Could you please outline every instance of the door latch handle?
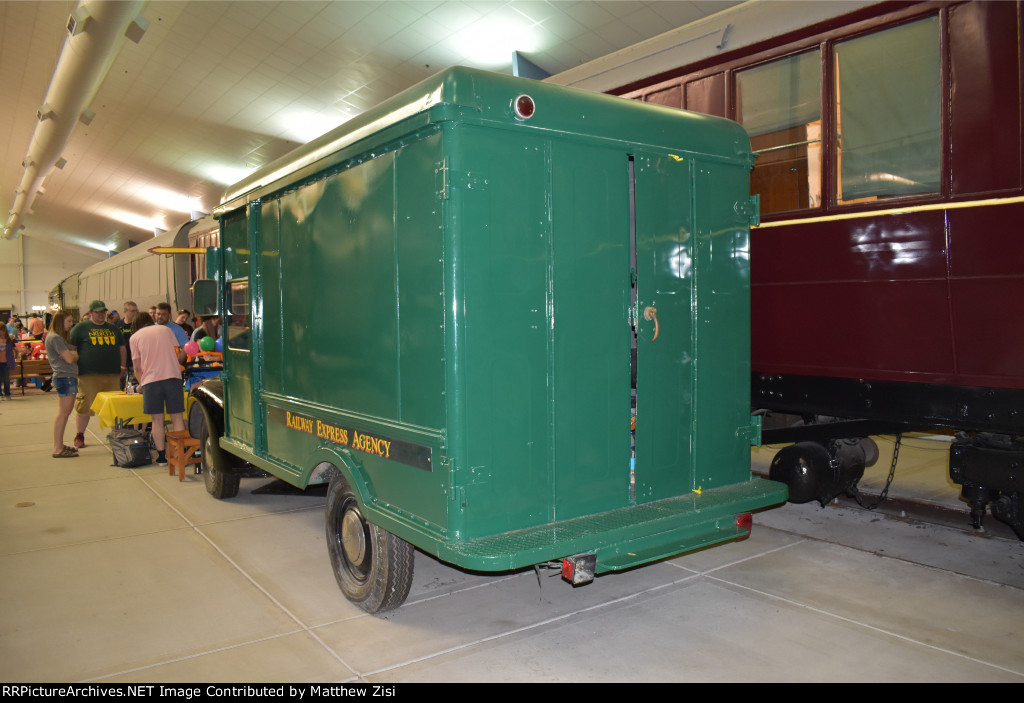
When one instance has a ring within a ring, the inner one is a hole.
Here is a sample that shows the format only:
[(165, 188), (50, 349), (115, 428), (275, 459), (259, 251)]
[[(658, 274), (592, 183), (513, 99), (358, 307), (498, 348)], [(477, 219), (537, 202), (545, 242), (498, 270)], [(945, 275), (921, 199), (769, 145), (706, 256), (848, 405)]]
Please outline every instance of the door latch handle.
[(654, 334), (650, 341), (653, 342), (658, 338), (659, 332), (659, 325), (657, 317), (657, 311), (655, 307), (651, 306), (647, 306), (644, 311), (644, 316), (646, 320), (654, 322)]

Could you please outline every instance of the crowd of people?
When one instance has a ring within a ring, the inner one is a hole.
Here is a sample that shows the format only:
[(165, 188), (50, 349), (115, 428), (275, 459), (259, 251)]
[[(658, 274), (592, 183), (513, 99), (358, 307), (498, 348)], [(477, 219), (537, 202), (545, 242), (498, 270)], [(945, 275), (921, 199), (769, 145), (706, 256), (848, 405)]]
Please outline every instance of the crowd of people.
[[(124, 302), (122, 315), (117, 311), (109, 311), (102, 300), (92, 300), (83, 320), (75, 324), (71, 313), (59, 311), (53, 315), (48, 330), (37, 313), (32, 313), (26, 326), (16, 315), (7, 323), (0, 326), (0, 398), (10, 401), (12, 376), (19, 360), (26, 358), (47, 358), (53, 374), (42, 390), (56, 389), (58, 398), (58, 411), (53, 430), (53, 458), (74, 458), (86, 447), (85, 434), (93, 412), (91, 407), (98, 393), (140, 387), (144, 412), (152, 417), (152, 440), (157, 452), (157, 464), (166, 465), (164, 414), (169, 415), (173, 430), (184, 430), (183, 364), (190, 362), (199, 350), (197, 340), (212, 337), (202, 345), (211, 349), (220, 335), (219, 316), (202, 317), (198, 325), (188, 310), (179, 310), (175, 321), (171, 321), (171, 306), (163, 302), (142, 313), (134, 301)], [(64, 436), (73, 409), (75, 413), (75, 436), (71, 445), (64, 444)]]
[(16, 313), (5, 324), (7, 335), (17, 341), (26, 340), (41, 340), (46, 331), (44, 322), (37, 312), (32, 312), (29, 317), (27, 323), (23, 322)]
[[(12, 400), (11, 387), (16, 382), (14, 377), (18, 362), (24, 359), (37, 359), (43, 356), (43, 347), (38, 342), (46, 333), (43, 321), (36, 313), (32, 313), (26, 326), (16, 315), (5, 323), (0, 324), (0, 357), (3, 361), (0, 365), (0, 400)], [(48, 391), (48, 384), (43, 384)]]

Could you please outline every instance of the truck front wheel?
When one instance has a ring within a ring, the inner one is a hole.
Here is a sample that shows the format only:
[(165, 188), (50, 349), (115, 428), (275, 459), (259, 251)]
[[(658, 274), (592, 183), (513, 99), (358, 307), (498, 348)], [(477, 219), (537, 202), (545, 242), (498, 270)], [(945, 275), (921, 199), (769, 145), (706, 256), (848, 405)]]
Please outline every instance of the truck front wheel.
[(218, 499), (227, 499), (235, 497), (238, 493), (240, 485), (240, 476), (222, 470), (224, 458), (217, 441), (218, 437), (216, 427), (212, 427), (208, 416), (204, 411), (202, 424), (200, 430), (200, 445), (202, 452), (202, 460), (201, 464), (206, 488), (209, 494)]
[(327, 494), (326, 533), (329, 553), (335, 576), (341, 590), (348, 599), (367, 612), (373, 613), (395, 609), (405, 601), (412, 584), (414, 551), (412, 545), (364, 519), (354, 493), (345, 478), (339, 474), (331, 480)]

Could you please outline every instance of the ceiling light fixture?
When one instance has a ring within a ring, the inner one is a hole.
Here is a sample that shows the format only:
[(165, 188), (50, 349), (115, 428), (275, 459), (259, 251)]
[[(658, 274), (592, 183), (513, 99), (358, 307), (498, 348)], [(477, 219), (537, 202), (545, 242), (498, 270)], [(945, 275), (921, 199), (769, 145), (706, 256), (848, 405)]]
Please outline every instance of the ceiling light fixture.
[(256, 169), (222, 164), (208, 164), (200, 165), (197, 170), (199, 174), (205, 179), (221, 186), (228, 186), (241, 180), (247, 176)]
[(456, 37), (457, 46), (460, 51), (465, 51), (467, 60), (472, 65), (480, 68), (493, 69), (509, 66), (512, 62), (514, 52), (533, 52), (538, 50), (539, 43), (531, 30), (531, 26), (513, 24), (485, 18), (475, 23)]
[(194, 199), (186, 195), (158, 186), (149, 186), (139, 190), (139, 196), (149, 204), (161, 209), (185, 213), (189, 213), (196, 209), (197, 204)]
[(105, 209), (100, 209), (97, 214), (133, 227), (151, 232), (158, 228), (166, 228), (165, 222), (161, 219), (145, 216), (114, 208), (107, 208)]

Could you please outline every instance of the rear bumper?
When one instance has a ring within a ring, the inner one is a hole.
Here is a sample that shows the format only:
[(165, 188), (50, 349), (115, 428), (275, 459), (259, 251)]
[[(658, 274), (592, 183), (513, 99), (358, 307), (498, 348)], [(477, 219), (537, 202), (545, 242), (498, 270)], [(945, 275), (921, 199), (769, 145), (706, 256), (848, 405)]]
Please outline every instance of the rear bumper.
[(483, 571), (500, 571), (523, 567), (580, 553), (597, 554), (596, 573), (620, 570), (701, 548), (745, 537), (750, 531), (736, 526), (736, 515), (786, 502), (787, 490), (784, 484), (759, 478), (753, 478), (747, 482), (679, 497), (472, 540), (443, 542), (436, 553), (439, 558), (465, 568)]

